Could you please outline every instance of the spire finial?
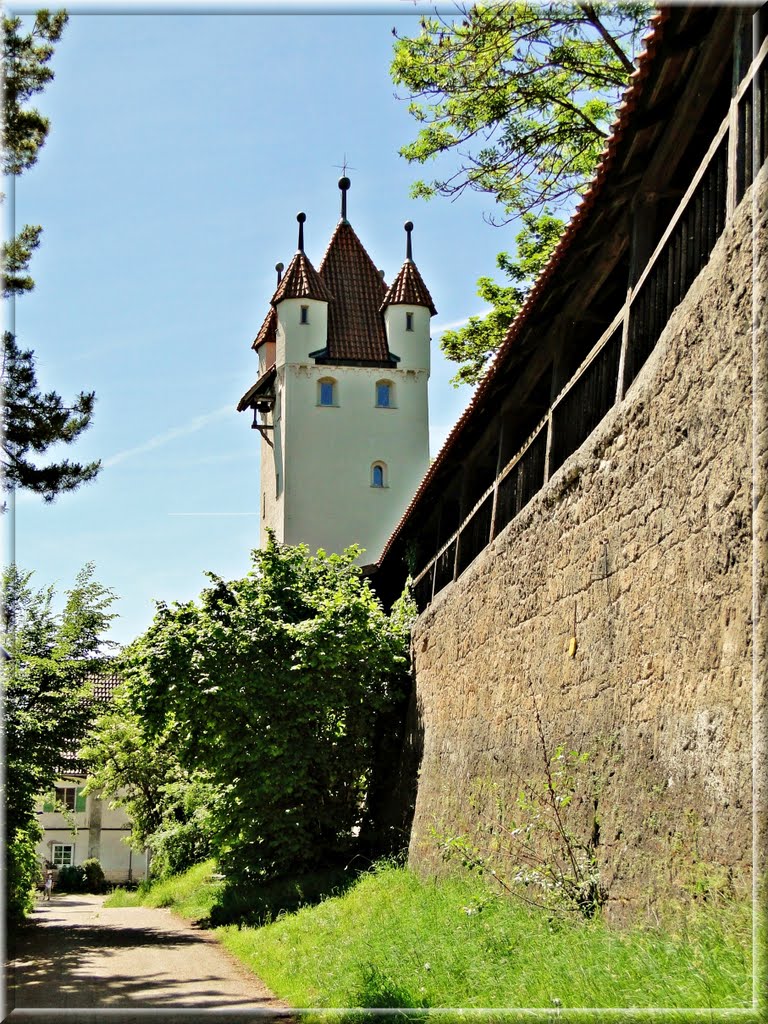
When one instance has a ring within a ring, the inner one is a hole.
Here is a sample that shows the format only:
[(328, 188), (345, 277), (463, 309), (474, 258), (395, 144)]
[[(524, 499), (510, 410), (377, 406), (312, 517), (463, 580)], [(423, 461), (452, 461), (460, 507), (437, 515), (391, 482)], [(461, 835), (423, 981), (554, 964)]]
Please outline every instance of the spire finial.
[(406, 256), (406, 260), (412, 261), (412, 242), (411, 235), (413, 228), (413, 222), (408, 221), (403, 225), (407, 235)]
[(304, 253), (304, 224), (307, 218), (304, 212), (298, 213), (296, 218), (299, 224), (298, 247), (298, 251)]
[(277, 284), (279, 287), (282, 277), (282, 273), (284, 269), (284, 265), (282, 262), (278, 262), (275, 266), (275, 269), (277, 273)]
[(345, 175), (339, 179), (338, 186), (342, 193), (341, 206), (341, 219), (343, 222), (347, 222), (347, 192), (351, 185), (350, 179)]

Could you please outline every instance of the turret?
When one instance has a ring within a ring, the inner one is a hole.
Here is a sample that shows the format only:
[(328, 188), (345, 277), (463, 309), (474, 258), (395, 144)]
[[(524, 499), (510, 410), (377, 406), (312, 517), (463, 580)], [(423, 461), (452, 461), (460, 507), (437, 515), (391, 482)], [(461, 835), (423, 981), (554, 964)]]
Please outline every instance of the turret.
[(437, 313), (430, 295), (413, 260), (411, 234), (414, 224), (408, 220), (404, 226), (407, 237), (405, 262), (386, 294), (380, 309), (384, 318), (388, 347), (393, 354), (399, 357), (398, 369), (430, 369), (430, 318)]
[(301, 212), (297, 216), (299, 227), (298, 249), (279, 282), (272, 299), (272, 305), (277, 314), (276, 341), (276, 365), (308, 363), (310, 353), (325, 346), (327, 342), (328, 322), (328, 303), (331, 299), (330, 292), (304, 252), (304, 225), (307, 215)]

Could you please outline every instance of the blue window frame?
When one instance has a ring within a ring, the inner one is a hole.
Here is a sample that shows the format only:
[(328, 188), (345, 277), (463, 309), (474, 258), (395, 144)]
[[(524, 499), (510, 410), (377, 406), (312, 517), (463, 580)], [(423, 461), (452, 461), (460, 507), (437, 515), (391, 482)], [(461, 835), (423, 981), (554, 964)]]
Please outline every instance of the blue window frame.
[(322, 406), (333, 406), (335, 403), (335, 385), (333, 381), (320, 381), (319, 388), (319, 404)]
[(391, 405), (391, 385), (387, 382), (378, 382), (376, 386), (376, 407), (389, 408)]
[(377, 488), (384, 488), (384, 467), (380, 464), (375, 464), (372, 468), (371, 486)]

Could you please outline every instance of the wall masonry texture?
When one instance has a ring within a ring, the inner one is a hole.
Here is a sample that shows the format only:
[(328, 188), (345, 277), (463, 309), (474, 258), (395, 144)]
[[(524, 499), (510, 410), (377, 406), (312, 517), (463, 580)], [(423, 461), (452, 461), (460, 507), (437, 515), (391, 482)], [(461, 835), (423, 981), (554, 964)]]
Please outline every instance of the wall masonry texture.
[(755, 459), (765, 459), (766, 430), (753, 434), (753, 373), (764, 396), (765, 361), (755, 358), (752, 324), (754, 295), (766, 293), (763, 279), (753, 283), (753, 239), (760, 248), (754, 265), (766, 275), (766, 171), (748, 195), (627, 395), (526, 509), (418, 619), (413, 634), (416, 709), (423, 734), (423, 751), (409, 855), (411, 865), (424, 872), (443, 870), (434, 829), (447, 836), (471, 831), (478, 821), (494, 815), (488, 782), (496, 783), (502, 804), (511, 809), (520, 778), (542, 777), (544, 761), (535, 723), (535, 701), (548, 745), (587, 751), (600, 779), (600, 876), (609, 889), (609, 909), (619, 917), (645, 895), (690, 883), (697, 874), (747, 884), (753, 852), (753, 677), (765, 677), (764, 636), (753, 665), (753, 599), (765, 582), (764, 562), (753, 534), (752, 500)]

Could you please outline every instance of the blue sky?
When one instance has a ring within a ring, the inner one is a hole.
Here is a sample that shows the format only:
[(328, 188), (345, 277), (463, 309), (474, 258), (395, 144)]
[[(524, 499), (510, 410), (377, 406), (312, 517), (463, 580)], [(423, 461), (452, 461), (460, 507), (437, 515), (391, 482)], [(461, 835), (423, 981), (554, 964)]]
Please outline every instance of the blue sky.
[(339, 215), (338, 169), (346, 156), (350, 168), (349, 220), (389, 283), (405, 258), (404, 220), (414, 220), (414, 257), (440, 311), (433, 321), (434, 359), (430, 393), (431, 449), (435, 453), (470, 398), (469, 388), (456, 391), (447, 383), (455, 368), (438, 354), (439, 329), (482, 311), (475, 279), (494, 270), (495, 253), (513, 247), (514, 226), (495, 230), (482, 220), (491, 199), (467, 194), (456, 202), (411, 200), (408, 187), (420, 172), (397, 155), (416, 129), (389, 77), (394, 25), (402, 33), (417, 33), (419, 6), (402, 3), (388, 13), (223, 13), (87, 13), (75, 6), (52, 64), (56, 78), (36, 103), (53, 125), (37, 165), (16, 181), (15, 224), (42, 224), (45, 233), (32, 267), (36, 289), (15, 302), (18, 342), (36, 351), (40, 385), (70, 398), (81, 389), (97, 392), (94, 426), (65, 454), (80, 460), (103, 459), (104, 469), (95, 482), (48, 505), (22, 492), (17, 497), (15, 551), (20, 569), (34, 570), (36, 583), (66, 589), (83, 563), (94, 561), (97, 578), (119, 596), (111, 638), (127, 643), (150, 624), (156, 600), (189, 600), (204, 587), (206, 569), (231, 579), (248, 571), (250, 550), (258, 544), (258, 435), (234, 406), (256, 377), (257, 359), (249, 346), (268, 309), (278, 260), (287, 264), (296, 248), (296, 212), (305, 210), (306, 251), (317, 266)]

